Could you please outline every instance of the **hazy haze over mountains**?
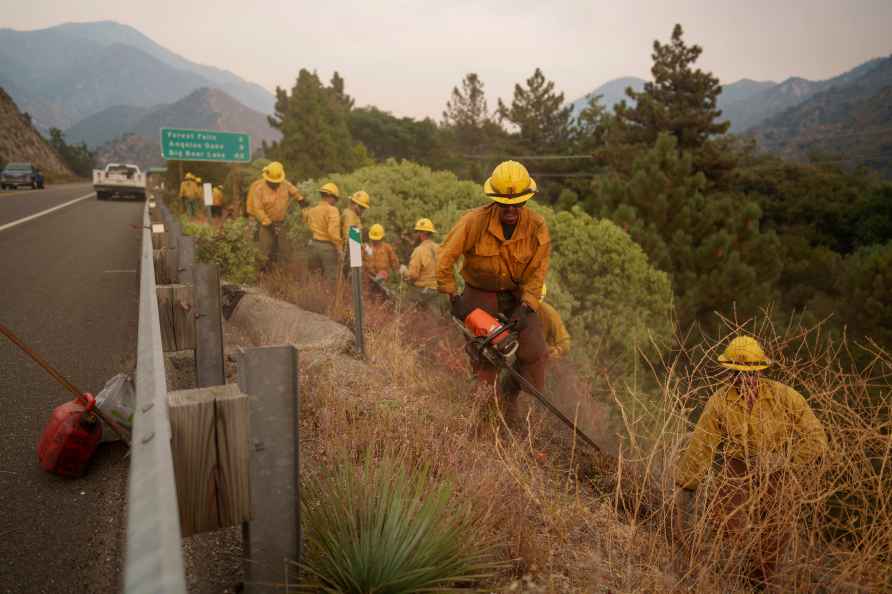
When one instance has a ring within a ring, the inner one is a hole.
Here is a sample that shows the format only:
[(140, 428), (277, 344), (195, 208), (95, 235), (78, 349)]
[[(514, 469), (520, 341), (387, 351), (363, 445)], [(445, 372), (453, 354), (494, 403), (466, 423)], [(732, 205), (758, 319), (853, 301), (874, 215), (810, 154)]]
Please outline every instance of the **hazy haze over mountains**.
[(271, 94), (258, 85), (243, 80), (228, 71), (193, 63), (163, 48), (132, 27), (111, 22), (71, 23), (36, 31), (18, 31), (0, 28), (0, 85), (7, 89), (23, 111), (29, 112), (38, 128), (44, 130), (54, 127), (65, 129), (88, 117), (112, 106), (150, 107), (163, 103), (172, 103), (203, 87), (219, 88), (257, 111), (270, 114), (274, 100)]

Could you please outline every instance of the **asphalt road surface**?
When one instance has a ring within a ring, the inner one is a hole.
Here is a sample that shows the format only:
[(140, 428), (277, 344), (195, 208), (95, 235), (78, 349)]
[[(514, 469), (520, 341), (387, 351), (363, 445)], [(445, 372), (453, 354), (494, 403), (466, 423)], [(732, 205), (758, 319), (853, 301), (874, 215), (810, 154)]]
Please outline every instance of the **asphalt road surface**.
[[(109, 377), (134, 367), (137, 331), (140, 230), (143, 202), (96, 201), (89, 184), (69, 184), (36, 191), (0, 192), (0, 320), (82, 390), (97, 393)], [(64, 479), (40, 470), (35, 447), (53, 408), (73, 397), (0, 335), (0, 497), (0, 593), (112, 593), (120, 590), (124, 545), (124, 526), (128, 461), (124, 446), (102, 443), (84, 478)]]

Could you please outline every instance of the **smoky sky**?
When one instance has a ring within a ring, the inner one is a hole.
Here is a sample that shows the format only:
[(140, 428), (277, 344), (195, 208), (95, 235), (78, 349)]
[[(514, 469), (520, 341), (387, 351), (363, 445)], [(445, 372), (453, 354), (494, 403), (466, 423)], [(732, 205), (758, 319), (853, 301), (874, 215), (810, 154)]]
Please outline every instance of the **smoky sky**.
[(425, 1), (307, 2), (291, 0), (198, 2), (189, 0), (142, 2), (83, 0), (62, 3), (55, 0), (2, 0), (0, 26), (24, 30), (48, 27), (65, 22), (112, 20), (133, 26), (163, 46), (193, 61), (228, 69), (271, 90), (292, 85), (300, 68), (314, 69), (327, 81), (334, 70), (340, 72), (358, 105), (374, 105), (398, 115), (439, 118), (450, 92), (467, 72), (477, 72), (485, 84), (490, 109), (495, 110), (497, 97), (510, 100), (514, 83), (522, 82), (539, 66), (570, 102), (612, 78), (626, 76), (649, 77), (653, 39), (668, 40), (675, 22), (683, 24), (686, 40), (705, 49), (698, 65), (728, 83), (744, 78), (780, 81), (793, 75), (818, 80), (843, 72), (871, 58), (892, 54), (892, 0), (652, 1), (626, 0), (602, 1)]

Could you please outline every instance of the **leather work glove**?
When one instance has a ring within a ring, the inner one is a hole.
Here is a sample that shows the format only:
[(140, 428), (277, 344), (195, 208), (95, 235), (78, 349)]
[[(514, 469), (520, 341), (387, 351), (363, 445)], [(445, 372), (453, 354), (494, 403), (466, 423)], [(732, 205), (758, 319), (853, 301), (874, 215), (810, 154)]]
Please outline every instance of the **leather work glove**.
[(530, 307), (525, 303), (522, 303), (516, 307), (509, 318), (509, 321), (516, 321), (515, 329), (518, 333), (523, 331), (527, 326), (529, 314), (534, 313)]
[(461, 300), (461, 295), (457, 294), (453, 294), (449, 296), (451, 316), (463, 322), (470, 312), (468, 310)]
[(408, 272), (408, 268), (405, 264), (401, 264), (399, 268), (399, 274), (404, 277), (407, 276)]

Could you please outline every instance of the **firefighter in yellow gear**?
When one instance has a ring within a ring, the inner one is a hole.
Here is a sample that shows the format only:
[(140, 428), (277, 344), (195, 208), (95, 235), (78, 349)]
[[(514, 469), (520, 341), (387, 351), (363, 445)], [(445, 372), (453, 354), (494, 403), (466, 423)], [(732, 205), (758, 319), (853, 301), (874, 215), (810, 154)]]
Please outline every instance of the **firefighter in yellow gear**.
[(400, 264), (394, 249), (391, 244), (383, 241), (385, 233), (383, 226), (379, 224), (373, 224), (369, 230), (370, 243), (363, 245), (363, 265), (367, 273), (372, 279), (381, 280), (386, 280), (390, 274), (399, 272)]
[(417, 221), (414, 228), (417, 233), (418, 244), (412, 252), (408, 268), (404, 272), (404, 277), (416, 287), (423, 289), (436, 289), (437, 255), (440, 246), (430, 238), (436, 232), (431, 219), (423, 218)]
[(321, 272), (326, 279), (336, 280), (338, 272), (338, 267), (344, 245), (341, 233), (341, 216), (335, 205), (340, 198), (339, 190), (336, 184), (329, 182), (320, 187), (321, 200), (316, 206), (309, 208), (302, 213), (312, 235), (309, 245), (309, 264), (310, 268)]
[(353, 194), (349, 205), (341, 212), (342, 226), (342, 236), (344, 243), (344, 247), (346, 248), (349, 235), (349, 228), (352, 226), (358, 227), (361, 231), (363, 227), (361, 219), (363, 212), (369, 208), (370, 202), (369, 195), (364, 191), (360, 190)]
[[(823, 426), (801, 394), (787, 385), (762, 377), (761, 372), (773, 364), (758, 341), (751, 336), (738, 336), (730, 341), (717, 362), (734, 374), (708, 400), (695, 428), (689, 444), (679, 460), (676, 475), (678, 505), (682, 511), (690, 506), (689, 498), (711, 466), (718, 447), (722, 446), (722, 469), (726, 480), (720, 482), (715, 494), (719, 521), (731, 538), (743, 534), (751, 525), (769, 523), (778, 484), (786, 472), (805, 473), (828, 449), (828, 440)], [(768, 585), (788, 535), (781, 528), (759, 535), (760, 541), (751, 559), (750, 578), (762, 586)]]
[[(480, 308), (494, 316), (501, 314), (517, 322), (519, 345), (515, 367), (536, 389), (543, 390), (548, 349), (544, 339), (541, 320), (536, 314), (540, 306), (540, 296), (549, 264), (551, 243), (548, 228), (542, 216), (523, 206), (537, 191), (536, 182), (520, 162), (506, 161), (498, 165), (484, 184), (484, 192), (491, 200), (490, 204), (474, 209), (464, 214), (449, 233), (438, 254), (437, 283), (439, 291), (449, 295), (453, 316), (462, 320), (474, 309)], [(497, 369), (481, 360), (476, 366), (477, 376), (484, 384), (496, 380)], [(498, 389), (512, 409), (519, 389), (515, 382), (506, 379)], [(461, 274), (465, 281), (465, 291), (459, 296), (452, 267), (463, 256)]]
[(211, 216), (216, 217), (221, 217), (223, 212), (224, 197), (222, 185), (215, 185), (212, 190), (213, 202), (211, 208)]
[(286, 180), (286, 175), (283, 165), (278, 162), (272, 162), (262, 169), (262, 179), (254, 181), (248, 191), (246, 206), (247, 213), (259, 222), (258, 236), (259, 248), (268, 263), (274, 262), (279, 258), (280, 244), (284, 236), (283, 225), (292, 199), (301, 202), (304, 198), (295, 186)]
[(542, 325), (545, 341), (548, 346), (549, 359), (558, 359), (569, 353), (571, 342), (571, 338), (563, 322), (559, 313), (555, 308), (545, 301), (547, 293), (547, 287), (543, 285), (538, 313)]
[(200, 209), (202, 197), (202, 192), (200, 184), (200, 178), (194, 176), (191, 172), (187, 172), (181, 182), (178, 197), (181, 201), (185, 211), (188, 217), (193, 218)]

